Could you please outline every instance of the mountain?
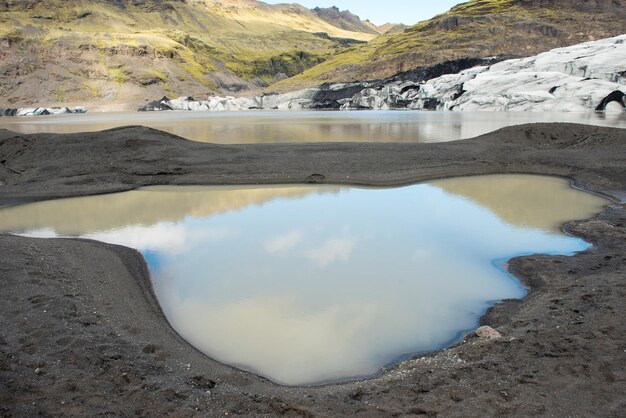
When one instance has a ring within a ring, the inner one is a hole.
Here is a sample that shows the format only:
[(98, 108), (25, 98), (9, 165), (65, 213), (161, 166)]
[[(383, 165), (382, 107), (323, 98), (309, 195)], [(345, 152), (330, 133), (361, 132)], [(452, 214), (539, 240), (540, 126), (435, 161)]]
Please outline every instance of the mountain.
[(135, 107), (147, 97), (181, 94), (207, 96), (211, 94), (255, 90), (296, 74), (325, 60), (348, 46), (371, 40), (378, 33), (349, 12), (339, 12), (341, 22), (333, 23), (334, 19), (322, 12), (316, 12), (295, 4), (270, 5), (254, 0), (1, 0), (0, 5), (0, 94), (6, 106), (14, 106), (97, 103), (117, 109), (123, 102)]
[(353, 14), (349, 10), (341, 11), (335, 6), (328, 8), (321, 8), (317, 7), (311, 10), (323, 20), (336, 27), (346, 30), (354, 32), (371, 33), (369, 34), (379, 35), (385, 32), (378, 30), (380, 29), (370, 22), (361, 20), (360, 17)]
[(387, 23), (376, 27), (381, 34), (386, 34), (397, 33), (402, 32), (410, 27), (410, 26), (403, 24)]
[(368, 19), (363, 20), (358, 16), (352, 13), (348, 10), (341, 11), (338, 7), (334, 6), (327, 8), (323, 8), (317, 7), (312, 10), (317, 16), (334, 26), (350, 31), (366, 33), (377, 35), (399, 32), (408, 28), (409, 26), (402, 24), (392, 23), (388, 23), (378, 26), (374, 24)]
[(474, 0), (458, 5), (445, 13), (411, 27), (399, 33), (391, 33), (378, 37), (366, 44), (354, 46), (295, 77), (272, 86), (272, 91), (287, 91), (328, 82), (345, 82), (372, 79), (382, 79), (398, 73), (453, 60), (494, 56), (519, 57), (531, 56), (552, 49), (626, 33), (626, 0)]

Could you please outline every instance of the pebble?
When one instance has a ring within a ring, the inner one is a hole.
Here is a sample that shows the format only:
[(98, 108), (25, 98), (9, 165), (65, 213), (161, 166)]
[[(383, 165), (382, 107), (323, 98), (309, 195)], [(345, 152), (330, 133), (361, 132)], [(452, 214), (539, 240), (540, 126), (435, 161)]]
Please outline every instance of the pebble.
[(482, 326), (476, 330), (476, 334), (479, 338), (484, 339), (492, 340), (493, 339), (498, 339), (502, 337), (501, 333), (491, 327), (487, 326)]

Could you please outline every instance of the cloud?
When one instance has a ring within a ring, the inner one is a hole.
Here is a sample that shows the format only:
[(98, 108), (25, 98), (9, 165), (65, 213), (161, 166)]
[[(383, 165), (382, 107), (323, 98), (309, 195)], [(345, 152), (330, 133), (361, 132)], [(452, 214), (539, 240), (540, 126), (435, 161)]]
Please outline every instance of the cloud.
[(287, 233), (278, 236), (268, 241), (264, 244), (264, 248), (266, 252), (272, 255), (283, 254), (291, 250), (297, 246), (301, 242), (302, 238), (302, 234), (299, 230), (294, 230)]
[[(158, 250), (178, 253), (188, 248), (203, 242), (219, 242), (239, 236), (241, 231), (225, 227), (193, 229), (184, 224), (164, 223), (147, 226), (135, 225), (117, 229), (81, 234), (80, 238), (92, 239), (103, 242), (130, 247), (140, 251), (151, 250)], [(49, 238), (70, 237), (74, 236), (60, 234), (50, 228), (41, 228), (43, 229), (29, 230), (20, 235), (36, 238)]]
[[(187, 230), (181, 225), (177, 225), (164, 223), (148, 227), (140, 226), (133, 226), (107, 231), (101, 231), (79, 235), (80, 238), (91, 239), (112, 244), (125, 246), (139, 250), (159, 250), (180, 251), (184, 246), (187, 240)], [(75, 238), (74, 236), (59, 234), (51, 228), (41, 228), (43, 229), (29, 230), (19, 235), (35, 238), (60, 238), (64, 237)]]
[(355, 238), (334, 238), (327, 240), (321, 247), (309, 251), (306, 255), (320, 266), (325, 267), (336, 261), (346, 261), (350, 258), (358, 240)]
[(53, 229), (49, 228), (41, 228), (43, 229), (29, 230), (18, 235), (20, 235), (25, 237), (36, 238), (58, 238), (59, 236)]
[(140, 226), (134, 226), (103, 232), (98, 232), (81, 235), (82, 238), (92, 239), (104, 242), (126, 246), (140, 250), (158, 250), (179, 251), (183, 249), (187, 240), (187, 232), (184, 226), (167, 223), (163, 223), (148, 227)]

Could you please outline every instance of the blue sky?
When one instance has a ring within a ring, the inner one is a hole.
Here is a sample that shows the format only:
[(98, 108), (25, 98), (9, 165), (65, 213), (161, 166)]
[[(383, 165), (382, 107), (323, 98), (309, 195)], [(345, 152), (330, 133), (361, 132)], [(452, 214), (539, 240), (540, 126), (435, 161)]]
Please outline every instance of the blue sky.
[(318, 7), (325, 7), (336, 6), (342, 10), (347, 9), (358, 15), (363, 19), (368, 19), (377, 24), (381, 24), (389, 22), (397, 23), (414, 24), (420, 21), (428, 19), (440, 13), (447, 11), (453, 6), (464, 1), (454, 0), (379, 0), (374, 1), (370, 0), (261, 0), (267, 3), (299, 3), (309, 8)]

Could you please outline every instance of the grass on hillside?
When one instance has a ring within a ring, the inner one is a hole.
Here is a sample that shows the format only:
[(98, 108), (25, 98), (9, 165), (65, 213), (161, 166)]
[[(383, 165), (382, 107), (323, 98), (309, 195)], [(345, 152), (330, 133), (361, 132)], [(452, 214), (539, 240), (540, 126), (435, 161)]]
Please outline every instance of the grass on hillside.
[[(262, 79), (268, 84), (275, 81), (277, 74), (295, 75), (322, 62), (342, 48), (342, 44), (331, 36), (371, 39), (373, 34), (355, 33), (334, 27), (303, 8), (275, 6), (248, 7), (247, 3), (238, 4), (238, 9), (222, 9), (208, 0), (206, 4), (199, 2), (132, 3), (124, 8), (117, 7), (111, 2), (96, 0), (47, 0), (32, 7), (21, 8), (17, 2), (0, 13), (0, 36), (11, 39), (12, 44), (22, 44), (29, 50), (50, 51), (54, 50), (97, 49), (101, 55), (113, 57), (117, 54), (164, 57), (188, 76), (177, 76), (178, 80), (191, 79), (212, 90), (218, 89), (209, 78), (212, 73), (219, 73), (227, 69), (244, 80)], [(125, 70), (118, 68), (116, 60), (101, 59), (98, 65), (104, 69), (104, 76), (118, 85), (137, 79), (132, 75), (137, 69), (132, 64)], [(93, 83), (88, 86), (89, 95), (95, 96)], [(79, 80), (80, 88), (86, 87), (84, 82)], [(170, 72), (163, 74), (165, 78), (172, 76)], [(48, 53), (47, 60), (55, 59)], [(313, 32), (326, 32), (324, 36)], [(167, 80), (156, 78), (166, 84)]]

